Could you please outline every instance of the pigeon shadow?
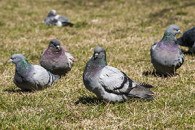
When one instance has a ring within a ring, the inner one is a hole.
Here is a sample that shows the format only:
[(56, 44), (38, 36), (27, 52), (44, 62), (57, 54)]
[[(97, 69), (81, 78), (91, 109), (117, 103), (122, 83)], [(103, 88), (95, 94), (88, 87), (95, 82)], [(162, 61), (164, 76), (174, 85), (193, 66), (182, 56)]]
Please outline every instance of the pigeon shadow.
[(162, 74), (159, 73), (154, 70), (152, 71), (145, 71), (141, 74), (144, 76), (150, 76), (150, 75), (155, 77), (159, 77), (166, 78), (173, 77), (178, 75), (180, 74), (175, 73), (174, 75)]
[(128, 97), (130, 98), (126, 101), (118, 102), (112, 102), (106, 101), (102, 99), (102, 100), (95, 97), (80, 97), (78, 101), (75, 102), (75, 105), (77, 105), (81, 103), (81, 104), (88, 105), (93, 105), (91, 104), (96, 105), (103, 105), (112, 104), (116, 104), (116, 103), (118, 104), (126, 102), (128, 103), (137, 102), (141, 102), (152, 101), (153, 99), (154, 98), (149, 98), (145, 99), (134, 97)]
[(195, 55), (195, 51), (194, 53), (192, 52), (181, 49), (184, 55), (191, 55), (191, 56)]
[(153, 17), (157, 18), (155, 17), (161, 17), (166, 13), (171, 11), (172, 10), (179, 8), (181, 9), (182, 8), (191, 7), (189, 6), (194, 6), (195, 4), (195, 2), (188, 2), (190, 3), (185, 3), (185, 4), (181, 6), (177, 6), (170, 8), (165, 8), (156, 12), (153, 13), (148, 16), (151, 18), (155, 18)]
[[(147, 102), (154, 101), (152, 100), (156, 97), (155, 96), (152, 98), (146, 98), (132, 97), (130, 98), (125, 102), (129, 103), (138, 102)], [(122, 103), (123, 103), (123, 102), (122, 101)]]
[[(179, 5), (174, 7), (168, 8), (164, 8), (156, 12), (151, 12), (153, 13), (149, 14), (147, 22), (144, 23), (147, 24), (153, 23), (160, 20), (157, 19), (164, 17), (165, 17), (167, 18), (165, 19), (170, 19), (167, 21), (171, 21), (169, 22), (174, 23), (175, 21), (176, 20), (171, 17), (166, 17), (166, 15), (166, 14), (172, 10), (179, 9), (177, 8), (181, 9), (186, 8), (192, 6), (194, 6), (195, 4), (195, 2), (188, 2), (183, 5), (179, 6)], [(185, 14), (185, 12), (183, 13), (182, 11), (181, 14), (177, 13), (179, 14), (176, 15), (182, 15), (182, 14), (185, 15), (188, 13)]]
[(78, 101), (75, 102), (75, 105), (77, 105), (81, 103), (82, 104), (88, 105), (89, 103), (91, 105), (92, 104), (96, 105), (101, 104), (105, 105), (106, 103), (106, 101), (99, 99), (95, 97), (80, 97)]
[(35, 91), (26, 90), (16, 89), (18, 90), (10, 89), (7, 89), (3, 90), (4, 92), (15, 93), (33, 93)]

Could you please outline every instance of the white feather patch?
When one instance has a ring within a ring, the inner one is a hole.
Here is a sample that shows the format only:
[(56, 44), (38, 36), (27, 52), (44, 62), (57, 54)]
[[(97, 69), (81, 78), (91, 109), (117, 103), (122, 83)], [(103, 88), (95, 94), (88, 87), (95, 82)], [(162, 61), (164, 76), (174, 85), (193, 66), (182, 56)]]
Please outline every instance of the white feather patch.
[(56, 14), (55, 19), (58, 19), (60, 16), (61, 15), (57, 15)]
[(58, 21), (57, 21), (56, 25), (60, 27), (62, 26), (62, 22)]

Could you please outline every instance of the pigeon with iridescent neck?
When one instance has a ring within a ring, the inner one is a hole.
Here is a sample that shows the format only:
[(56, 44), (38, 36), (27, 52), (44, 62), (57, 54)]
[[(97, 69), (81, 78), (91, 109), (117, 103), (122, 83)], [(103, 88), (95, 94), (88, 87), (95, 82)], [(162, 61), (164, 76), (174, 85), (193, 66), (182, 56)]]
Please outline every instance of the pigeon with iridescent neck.
[(48, 25), (52, 25), (61, 26), (59, 27), (64, 26), (68, 26), (73, 27), (71, 26), (75, 25), (70, 22), (69, 21), (67, 17), (62, 15), (58, 15), (56, 14), (56, 10), (51, 10), (48, 14), (48, 16), (44, 19), (44, 23)]
[(60, 43), (60, 41), (56, 39), (52, 39), (49, 44), (49, 46), (45, 49), (41, 55), (40, 62), (41, 66), (43, 67), (52, 73), (58, 75), (63, 76), (69, 71), (70, 71), (73, 66), (74, 60), (74, 58), (66, 48), (61, 46)]
[(194, 53), (195, 53), (195, 27), (193, 27), (188, 30), (184, 32), (183, 36), (178, 39), (178, 41), (179, 45), (184, 46), (189, 48), (189, 52)]
[(106, 56), (106, 52), (104, 48), (100, 47), (96, 47), (94, 50), (94, 53), (92, 57), (88, 62), (85, 68), (83, 75), (83, 79), (85, 87), (90, 91), (94, 93), (95, 93), (98, 98), (103, 99), (107, 101), (111, 101), (115, 102), (116, 101), (120, 102), (125, 101), (130, 97), (147, 98), (152, 98), (154, 97), (154, 93), (146, 88), (150, 88), (154, 86), (151, 85), (133, 81), (123, 72), (115, 68), (108, 65), (107, 66)]
[(184, 56), (181, 50), (178, 46), (177, 41), (176, 34), (181, 34), (179, 26), (175, 25), (170, 25), (165, 31), (163, 38), (158, 42), (152, 45), (151, 50), (151, 61), (153, 65), (157, 72), (157, 73), (165, 75), (171, 75), (175, 74), (176, 70), (183, 64), (184, 60)]
[(33, 91), (34, 90), (40, 90), (52, 85), (52, 84), (60, 78), (60, 76), (56, 75), (54, 75), (42, 67), (38, 65), (31, 65), (27, 60), (22, 54), (14, 54), (11, 56), (11, 60), (10, 58), (9, 63), (11, 62), (15, 64), (16, 66), (14, 80), (15, 85), (23, 90)]

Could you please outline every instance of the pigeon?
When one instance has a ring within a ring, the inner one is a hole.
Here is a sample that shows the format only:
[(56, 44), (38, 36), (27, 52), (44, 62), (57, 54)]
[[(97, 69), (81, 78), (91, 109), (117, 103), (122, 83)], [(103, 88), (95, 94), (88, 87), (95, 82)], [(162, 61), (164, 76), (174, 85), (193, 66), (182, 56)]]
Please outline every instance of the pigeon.
[(14, 80), (15, 85), (25, 91), (29, 91), (40, 90), (50, 86), (61, 77), (57, 75), (54, 75), (42, 67), (38, 65), (31, 65), (27, 60), (22, 54), (13, 54), (8, 62), (11, 63), (11, 62), (15, 64), (16, 66)]
[(70, 22), (69, 21), (67, 17), (62, 15), (58, 15), (56, 14), (56, 10), (51, 10), (48, 14), (48, 16), (44, 19), (44, 23), (48, 25), (56, 25), (61, 27), (62, 26), (68, 26), (72, 27), (74, 24)]
[(73, 56), (71, 55), (67, 49), (61, 46), (60, 45), (60, 41), (56, 39), (51, 39), (48, 48), (45, 49), (41, 55), (40, 60), (40, 65), (52, 73), (57, 75), (64, 76), (67, 72), (71, 70), (72, 66), (73, 66), (74, 60)]
[(178, 41), (179, 45), (189, 47), (189, 52), (194, 53), (195, 53), (195, 27), (190, 28), (189, 30), (185, 31), (182, 37), (178, 38)]
[(184, 55), (181, 50), (178, 46), (177, 41), (176, 34), (181, 34), (181, 32), (179, 26), (175, 25), (170, 25), (165, 31), (164, 35), (161, 41), (157, 42), (151, 46), (151, 61), (158, 74), (165, 75), (165, 76), (170, 75), (168, 76), (174, 75), (176, 71), (184, 62)]
[(83, 81), (86, 88), (90, 91), (96, 94), (97, 97), (106, 101), (113, 102), (121, 102), (126, 101), (129, 97), (148, 98), (152, 98), (154, 97), (154, 93), (146, 88), (151, 88), (154, 86), (147, 84), (141, 83), (133, 81), (123, 72), (115, 68), (108, 65), (107, 66), (106, 56), (106, 52), (104, 48), (100, 47), (96, 47), (94, 50), (94, 54), (93, 55), (86, 65), (83, 75)]

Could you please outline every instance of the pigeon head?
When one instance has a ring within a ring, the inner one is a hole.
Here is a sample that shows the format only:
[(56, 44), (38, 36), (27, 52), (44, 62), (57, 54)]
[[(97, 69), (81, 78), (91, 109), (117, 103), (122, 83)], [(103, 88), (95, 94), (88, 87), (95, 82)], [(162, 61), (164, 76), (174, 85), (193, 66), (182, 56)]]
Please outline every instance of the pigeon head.
[(16, 64), (16, 66), (23, 68), (24, 68), (28, 69), (30, 65), (27, 60), (26, 57), (21, 54), (13, 54), (8, 62), (8, 63), (12, 63), (11, 62), (15, 64)]
[(180, 27), (176, 25), (171, 25), (165, 30), (165, 34), (168, 34), (166, 33), (171, 34), (175, 36), (177, 34), (181, 34), (183, 32), (180, 31)]
[(96, 47), (94, 50), (94, 53), (90, 60), (88, 62), (86, 67), (89, 68), (93, 69), (97, 69), (97, 68), (101, 67), (101, 68), (106, 66), (107, 65), (106, 56), (106, 52), (104, 48), (100, 47)]
[(93, 54), (94, 60), (96, 59), (99, 59), (106, 58), (106, 52), (104, 48), (100, 47), (96, 47), (94, 50), (94, 56)]
[(52, 39), (50, 42), (49, 47), (53, 48), (56, 52), (57, 51), (61, 50), (60, 41), (56, 39)]
[(170, 25), (165, 31), (164, 35), (162, 39), (162, 40), (166, 41), (164, 40), (175, 40), (173, 41), (177, 40), (176, 36), (175, 38), (176, 34), (182, 34), (181, 30), (180, 32), (180, 27), (176, 25)]
[(48, 13), (48, 17), (56, 16), (56, 10), (52, 10)]

